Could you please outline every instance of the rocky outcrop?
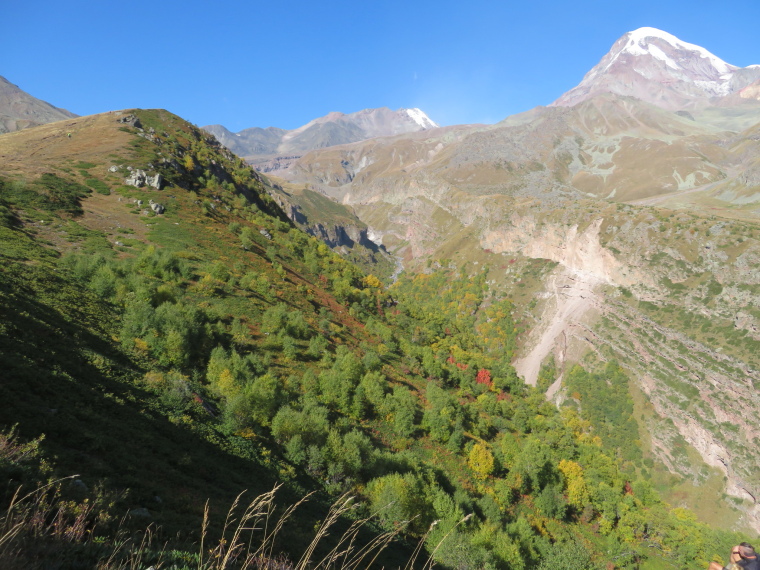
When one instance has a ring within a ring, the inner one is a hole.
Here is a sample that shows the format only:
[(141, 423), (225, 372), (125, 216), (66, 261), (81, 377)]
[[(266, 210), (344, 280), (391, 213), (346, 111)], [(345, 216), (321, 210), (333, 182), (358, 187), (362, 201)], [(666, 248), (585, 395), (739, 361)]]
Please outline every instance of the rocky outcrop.
[(598, 218), (582, 229), (576, 224), (569, 226), (558, 224), (544, 224), (538, 225), (535, 218), (514, 214), (509, 225), (486, 231), (481, 240), (482, 247), (498, 253), (505, 252), (519, 252), (528, 257), (548, 259), (557, 262), (572, 272), (589, 276), (590, 281), (615, 285), (629, 285), (633, 277), (625, 266), (615, 257), (613, 253), (602, 246), (599, 237), (602, 219)]
[(344, 226), (338, 225), (330, 226), (326, 226), (320, 223), (316, 223), (304, 229), (310, 234), (322, 240), (330, 247), (334, 249), (343, 246), (351, 248), (357, 245), (376, 251), (378, 250), (377, 244), (368, 238), (368, 232), (366, 228), (360, 228), (356, 226)]
[(124, 115), (120, 112), (116, 112), (118, 118), (116, 119), (117, 123), (136, 128), (141, 129), (142, 125), (137, 116), (133, 114)]
[(264, 173), (273, 173), (290, 168), (301, 156), (299, 155), (294, 155), (292, 156), (281, 156), (265, 159), (251, 160), (250, 163), (257, 171)]
[(125, 179), (125, 184), (130, 186), (141, 187), (147, 185), (160, 190), (163, 182), (163, 179), (160, 173), (149, 175), (144, 171), (140, 169), (135, 169), (131, 171), (130, 176)]

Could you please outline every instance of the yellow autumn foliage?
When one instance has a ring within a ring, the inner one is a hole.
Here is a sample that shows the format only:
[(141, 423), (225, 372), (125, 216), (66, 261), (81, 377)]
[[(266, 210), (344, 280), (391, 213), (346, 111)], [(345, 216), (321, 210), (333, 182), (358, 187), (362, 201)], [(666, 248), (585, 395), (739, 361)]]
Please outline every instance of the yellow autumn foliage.
[(493, 472), (494, 466), (494, 457), (485, 444), (481, 443), (476, 443), (471, 449), (468, 460), (468, 465), (479, 478), (485, 479)]

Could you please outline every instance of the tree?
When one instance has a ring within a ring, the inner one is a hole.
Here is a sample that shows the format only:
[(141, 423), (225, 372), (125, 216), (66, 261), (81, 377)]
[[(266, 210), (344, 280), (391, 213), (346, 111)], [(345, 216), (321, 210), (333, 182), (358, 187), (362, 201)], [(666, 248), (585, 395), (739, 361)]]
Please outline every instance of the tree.
[(458, 411), (459, 407), (453, 397), (446, 391), (431, 381), (427, 383), (426, 394), (426, 398), (431, 406), (424, 411), (422, 424), (428, 431), (433, 439), (437, 441), (444, 442), (448, 441), (453, 430), (454, 424), (459, 415)]
[(284, 328), (287, 317), (287, 306), (283, 303), (278, 303), (278, 304), (267, 309), (262, 316), (261, 323), (261, 328), (262, 332), (270, 334), (275, 334)]
[(562, 459), (559, 464), (559, 470), (564, 476), (568, 499), (568, 503), (581, 511), (589, 501), (589, 494), (587, 485), (583, 475), (583, 469), (577, 462)]
[(394, 430), (397, 435), (402, 438), (410, 437), (413, 433), (417, 407), (415, 396), (406, 388), (402, 386), (395, 386), (393, 393), (386, 396), (386, 400), (393, 415)]
[(315, 359), (319, 359), (323, 356), (329, 345), (329, 341), (319, 332), (310, 339), (308, 348), (306, 354), (310, 357)]
[(258, 424), (266, 426), (270, 424), (270, 420), (272, 419), (282, 403), (282, 389), (281, 382), (271, 374), (268, 373), (255, 379), (246, 391), (246, 396), (249, 400), (253, 417)]
[(419, 535), (427, 531), (431, 520), (431, 508), (425, 499), (426, 495), (422, 482), (414, 473), (403, 474), (394, 473), (372, 480), (367, 486), (367, 491), (373, 510), (381, 521), (391, 528), (400, 525), (408, 524), (413, 533)]
[(478, 478), (485, 479), (493, 472), (494, 466), (494, 457), (485, 444), (478, 442), (472, 448), (469, 454), (468, 461), (468, 465)]
[(282, 352), (286, 359), (290, 361), (293, 361), (297, 359), (299, 353), (297, 344), (293, 338), (286, 334), (282, 340)]

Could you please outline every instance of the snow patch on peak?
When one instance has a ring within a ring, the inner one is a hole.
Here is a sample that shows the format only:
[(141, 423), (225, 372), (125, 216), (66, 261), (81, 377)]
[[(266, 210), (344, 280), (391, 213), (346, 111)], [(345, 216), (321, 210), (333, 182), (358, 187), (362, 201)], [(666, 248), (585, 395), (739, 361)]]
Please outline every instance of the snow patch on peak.
[(647, 38), (660, 38), (675, 46), (684, 43), (676, 37), (669, 33), (659, 29), (651, 27), (641, 27), (626, 34), (629, 38), (630, 42), (640, 43), (643, 40)]
[(679, 67), (675, 61), (664, 53), (661, 49), (651, 44), (648, 48), (649, 53), (654, 57), (662, 61), (669, 67), (673, 69), (679, 69)]
[(418, 108), (413, 108), (409, 109), (403, 109), (402, 112), (406, 113), (413, 121), (424, 129), (432, 128), (436, 128), (439, 126), (429, 118), (423, 111)]

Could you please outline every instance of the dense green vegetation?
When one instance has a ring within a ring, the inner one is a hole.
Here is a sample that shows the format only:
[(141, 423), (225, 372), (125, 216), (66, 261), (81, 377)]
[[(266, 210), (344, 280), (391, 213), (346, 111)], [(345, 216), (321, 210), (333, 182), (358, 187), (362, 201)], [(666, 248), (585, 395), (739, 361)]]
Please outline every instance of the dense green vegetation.
[(640, 439), (638, 433), (638, 427), (633, 416), (633, 405), (628, 386), (628, 378), (621, 367), (610, 361), (600, 373), (590, 373), (576, 365), (569, 373), (565, 383), (568, 392), (578, 405), (581, 415), (593, 425), (596, 433), (601, 439), (604, 447), (627, 464), (640, 464), (642, 460)]
[[(1, 497), (7, 506), (18, 484), (30, 490), (57, 477), (77, 474), (85, 485), (57, 485), (47, 499), (80, 534), (37, 533), (40, 550), (20, 553), (0, 547), (0, 555), (31, 568), (56, 558), (75, 568), (113, 558), (113, 568), (142, 548), (143, 562), (179, 568), (217, 567), (198, 558), (204, 503), (210, 497), (211, 535), (219, 539), (223, 514), (238, 492), (264, 493), (280, 482), (285, 506), (314, 489), (319, 493), (282, 532), (272, 549), (296, 561), (310, 542), (331, 498), (350, 492), (360, 500), (346, 518), (375, 517), (355, 541), (360, 545), (384, 530), (401, 533), (401, 547), (387, 550), (377, 561), (387, 567), (404, 566), (418, 541), (437, 564), (447, 568), (701, 567), (740, 538), (708, 529), (685, 510), (669, 507), (627, 464), (638, 460), (635, 446), (618, 435), (631, 419), (624, 373), (612, 365), (600, 376), (576, 369), (569, 380), (580, 408), (555, 408), (539, 391), (522, 385), (511, 365), (517, 339), (512, 303), (486, 285), (487, 270), (441, 268), (417, 275), (404, 275), (390, 289), (288, 223), (264, 193), (255, 174), (190, 126), (163, 112), (140, 112), (142, 125), (162, 134), (158, 142), (136, 137), (130, 164), (160, 164), (176, 198), (164, 217), (138, 215), (151, 222), (146, 238), (116, 249), (87, 232), (80, 203), (90, 190), (56, 175), (25, 183), (1, 181), (0, 362), (5, 375), (0, 387), (0, 473), (8, 482)], [(119, 546), (119, 521), (125, 514), (128, 533), (154, 523), (169, 547)], [(35, 223), (42, 208), (50, 224), (69, 228), (55, 249), (46, 243)], [(602, 384), (612, 397), (606, 407), (586, 395)], [(126, 197), (137, 189), (115, 189)]]

